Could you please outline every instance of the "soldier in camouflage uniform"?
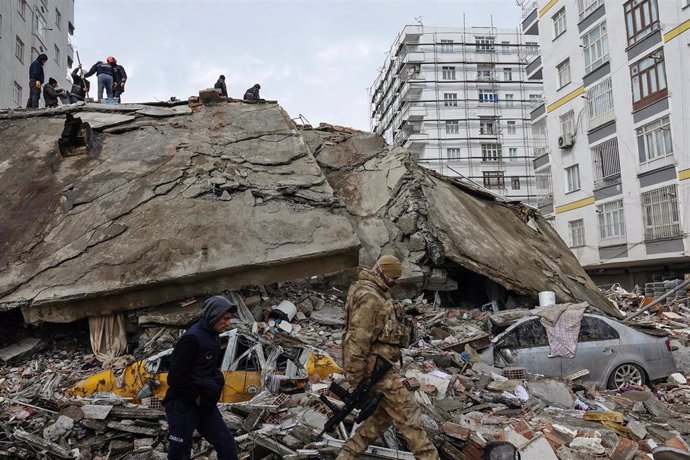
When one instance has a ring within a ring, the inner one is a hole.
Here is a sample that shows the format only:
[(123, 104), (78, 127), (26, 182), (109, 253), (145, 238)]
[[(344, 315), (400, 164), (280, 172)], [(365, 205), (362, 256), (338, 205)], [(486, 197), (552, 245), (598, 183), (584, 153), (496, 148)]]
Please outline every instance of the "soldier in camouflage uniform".
[[(364, 268), (359, 274), (358, 279), (349, 289), (347, 301), (347, 328), (343, 342), (343, 355), (345, 375), (349, 383), (354, 387), (373, 372), (377, 353), (397, 364), (401, 357), (401, 348), (409, 345), (410, 329), (403, 321), (404, 311), (397, 308), (391, 300), (389, 292), (402, 274), (402, 266), (399, 260), (392, 256), (382, 256), (372, 270)], [(421, 411), (409, 392), (402, 384), (400, 374), (392, 368), (373, 388), (374, 392), (381, 393), (384, 397), (375, 412), (357, 428), (354, 436), (347, 440), (336, 460), (354, 459), (386, 431), (392, 422), (404, 437), (415, 458), (419, 460), (438, 459), (438, 453), (421, 426)]]

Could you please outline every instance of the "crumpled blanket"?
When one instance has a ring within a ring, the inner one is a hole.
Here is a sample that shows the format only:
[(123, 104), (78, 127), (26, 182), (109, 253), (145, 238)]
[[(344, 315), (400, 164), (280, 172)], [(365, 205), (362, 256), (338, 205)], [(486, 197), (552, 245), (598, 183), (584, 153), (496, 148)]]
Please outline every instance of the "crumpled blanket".
[(123, 383), (124, 371), (125, 367), (136, 359), (130, 355), (126, 355), (127, 341), (124, 318), (123, 313), (117, 313), (107, 316), (89, 317), (90, 340), (92, 349), (96, 357), (102, 364), (103, 369), (107, 369), (111, 368), (115, 377), (117, 387), (121, 387)]
[(587, 302), (576, 304), (571, 303), (551, 305), (534, 309), (531, 313), (541, 318), (540, 323), (546, 328), (550, 349), (549, 357), (560, 357), (571, 358), (575, 357), (582, 318), (587, 307), (589, 306)]

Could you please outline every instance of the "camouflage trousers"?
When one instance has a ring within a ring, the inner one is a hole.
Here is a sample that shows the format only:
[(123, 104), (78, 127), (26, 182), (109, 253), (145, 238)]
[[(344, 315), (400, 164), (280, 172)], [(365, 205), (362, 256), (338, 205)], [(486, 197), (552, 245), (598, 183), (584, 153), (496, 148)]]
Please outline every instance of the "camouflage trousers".
[(398, 374), (390, 371), (374, 388), (375, 392), (382, 393), (384, 397), (375, 412), (358, 427), (354, 435), (347, 440), (336, 460), (345, 460), (356, 459), (358, 455), (364, 452), (370, 444), (377, 439), (393, 424), (406, 441), (409, 448), (417, 460), (438, 460), (439, 456), (436, 449), (421, 426), (421, 410), (410, 393), (403, 385)]

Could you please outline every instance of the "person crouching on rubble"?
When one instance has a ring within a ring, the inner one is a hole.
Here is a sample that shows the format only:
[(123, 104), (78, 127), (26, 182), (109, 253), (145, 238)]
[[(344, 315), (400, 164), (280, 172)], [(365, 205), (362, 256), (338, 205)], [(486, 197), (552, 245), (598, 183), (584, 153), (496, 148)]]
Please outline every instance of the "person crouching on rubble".
[[(381, 257), (372, 269), (363, 268), (348, 292), (346, 328), (342, 347), (345, 375), (350, 385), (354, 388), (363, 380), (369, 378), (378, 353), (392, 362), (400, 362), (402, 347), (407, 347), (411, 329), (404, 324), (404, 311), (396, 307), (391, 299), (390, 291), (396, 284), (402, 273), (402, 264), (395, 256), (386, 255)], [(375, 412), (358, 427), (354, 435), (346, 441), (336, 460), (354, 459), (366, 450), (369, 444), (378, 439), (392, 423), (403, 436), (415, 458), (419, 460), (438, 459), (438, 453), (421, 426), (421, 410), (403, 385), (399, 373), (393, 368), (374, 386), (373, 391), (382, 394), (383, 398)]]
[(220, 344), (219, 334), (229, 326), (232, 315), (237, 313), (237, 305), (222, 296), (212, 296), (204, 302), (199, 321), (190, 327), (174, 347), (167, 379), (169, 388), (163, 401), (169, 426), (168, 460), (190, 459), (192, 447), (192, 436), (195, 429), (215, 448), (218, 460), (237, 460), (235, 439), (225, 424), (217, 407), (224, 385), (223, 375), (219, 369), (223, 356)]

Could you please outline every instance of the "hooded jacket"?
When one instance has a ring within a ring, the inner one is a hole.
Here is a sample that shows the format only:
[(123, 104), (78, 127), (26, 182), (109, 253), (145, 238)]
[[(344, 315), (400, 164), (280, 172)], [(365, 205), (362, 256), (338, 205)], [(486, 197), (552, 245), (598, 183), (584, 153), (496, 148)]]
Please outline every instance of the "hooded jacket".
[(358, 276), (358, 280), (349, 288), (346, 307), (346, 325), (347, 329), (343, 341), (342, 350), (345, 374), (349, 383), (354, 386), (373, 372), (375, 360), (375, 355), (379, 354), (393, 362), (398, 362), (401, 356), (401, 348), (407, 346), (410, 338), (410, 328), (404, 324), (404, 312), (396, 307), (391, 300), (389, 289), (385, 284), (382, 279), (369, 269), (362, 269)]
[(220, 346), (219, 333), (212, 327), (225, 313), (233, 308), (233, 304), (224, 297), (220, 296), (213, 296), (205, 301), (200, 320), (191, 327), (183, 336), (174, 348), (167, 378), (168, 389), (163, 403), (177, 399), (183, 399), (189, 402), (195, 402), (199, 397), (202, 408), (214, 406), (219, 400), (223, 390), (224, 382), (223, 376), (219, 368), (222, 361), (223, 351)]
[(106, 62), (100, 61), (93, 65), (89, 71), (84, 75), (84, 78), (88, 78), (94, 74), (98, 75), (105, 74), (109, 75), (114, 77), (114, 69), (112, 65)]
[(43, 95), (46, 107), (53, 107), (58, 105), (59, 94), (63, 91), (59, 88), (53, 87), (50, 83), (43, 86)]
[(243, 97), (244, 100), (259, 100), (260, 98), (259, 91), (260, 93), (260, 86), (257, 84), (252, 87), (246, 90), (246, 91)]
[(45, 62), (48, 59), (46, 54), (40, 54), (31, 64), (29, 70), (29, 76), (30, 80), (35, 80), (43, 83), (45, 79), (43, 66), (41, 63), (41, 61)]
[(70, 91), (71, 95), (76, 97), (83, 101), (89, 88), (89, 83), (86, 79), (81, 77), (79, 74), (80, 69), (77, 67), (72, 71), (71, 75), (73, 80), (73, 84)]
[(218, 79), (215, 84), (214, 87), (216, 89), (221, 89), (221, 95), (225, 97), (228, 97), (227, 88), (225, 81), (225, 80)]

